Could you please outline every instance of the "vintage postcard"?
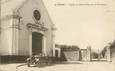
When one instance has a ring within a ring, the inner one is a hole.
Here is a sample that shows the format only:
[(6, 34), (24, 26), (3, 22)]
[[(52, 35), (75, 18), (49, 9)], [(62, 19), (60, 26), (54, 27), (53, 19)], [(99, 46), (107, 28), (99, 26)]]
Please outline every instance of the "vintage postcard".
[(0, 0), (0, 71), (54, 71), (115, 71), (115, 1), (113, 0)]

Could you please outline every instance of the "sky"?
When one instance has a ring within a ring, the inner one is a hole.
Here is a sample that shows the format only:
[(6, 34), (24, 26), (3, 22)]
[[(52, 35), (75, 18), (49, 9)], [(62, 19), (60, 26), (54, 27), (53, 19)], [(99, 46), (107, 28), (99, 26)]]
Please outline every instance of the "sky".
[[(53, 22), (54, 23), (56, 28), (55, 35), (56, 35), (55, 39), (55, 43), (60, 44), (72, 45), (76, 45), (80, 47), (81, 48), (86, 48), (89, 44), (92, 48), (93, 49), (101, 49), (105, 47), (107, 45), (114, 40), (115, 40), (115, 18), (114, 20), (115, 16), (114, 3), (112, 0), (44, 0), (44, 2), (51, 18)], [(86, 5), (88, 4), (93, 4), (91, 5)], [(80, 5), (81, 4), (85, 4), (84, 5)], [(80, 4), (79, 5), (75, 5), (78, 4)]]

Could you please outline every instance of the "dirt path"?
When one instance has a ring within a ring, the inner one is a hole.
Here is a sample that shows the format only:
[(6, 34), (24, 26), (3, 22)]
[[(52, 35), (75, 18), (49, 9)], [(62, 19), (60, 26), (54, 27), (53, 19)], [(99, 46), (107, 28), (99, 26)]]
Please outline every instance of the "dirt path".
[(27, 67), (26, 65), (22, 66), (17, 69), (16, 70), (16, 66), (21, 65), (19, 64), (14, 64), (0, 65), (0, 71), (115, 71), (115, 63), (100, 62), (81, 62), (83, 63), (75, 64), (58, 64), (50, 66), (43, 67), (39, 68), (41, 67)]

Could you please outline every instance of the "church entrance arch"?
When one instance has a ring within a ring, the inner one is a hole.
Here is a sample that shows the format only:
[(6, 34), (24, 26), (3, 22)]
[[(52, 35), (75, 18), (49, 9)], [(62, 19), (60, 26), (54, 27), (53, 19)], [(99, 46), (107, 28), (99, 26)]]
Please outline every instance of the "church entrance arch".
[(43, 34), (36, 32), (32, 32), (32, 54), (38, 54), (42, 53), (43, 45)]

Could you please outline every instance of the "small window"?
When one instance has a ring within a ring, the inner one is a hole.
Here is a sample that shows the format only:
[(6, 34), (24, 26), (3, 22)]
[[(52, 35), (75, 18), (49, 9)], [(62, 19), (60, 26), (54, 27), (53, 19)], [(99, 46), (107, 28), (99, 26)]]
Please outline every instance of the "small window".
[(41, 16), (40, 12), (38, 10), (34, 10), (33, 15), (37, 21), (40, 20)]

